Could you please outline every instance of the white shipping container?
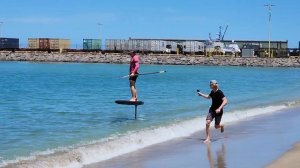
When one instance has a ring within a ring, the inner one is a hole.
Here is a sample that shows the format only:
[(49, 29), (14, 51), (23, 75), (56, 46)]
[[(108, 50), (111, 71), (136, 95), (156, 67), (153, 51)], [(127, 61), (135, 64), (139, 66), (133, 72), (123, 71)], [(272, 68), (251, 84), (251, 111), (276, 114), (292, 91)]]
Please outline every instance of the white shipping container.
[(128, 40), (121, 40), (121, 50), (123, 51), (127, 51), (128, 49)]
[(195, 43), (196, 45), (195, 52), (204, 52), (204, 44), (205, 43), (196, 41)]
[(165, 50), (164, 51), (168, 52), (166, 53), (177, 52), (177, 42), (173, 41), (166, 41)]
[(150, 50), (153, 52), (165, 52), (166, 48), (166, 41), (160, 40), (150, 40)]
[(106, 39), (105, 42), (105, 49), (109, 51), (113, 50), (112, 49), (112, 47), (113, 45), (112, 46), (113, 40), (109, 39)]
[(128, 40), (128, 50), (133, 51), (134, 51), (133, 42), (132, 40)]
[(216, 51), (224, 53), (224, 43), (220, 42), (208, 41), (210, 42), (206, 42), (205, 47), (206, 52), (216, 52)]
[(152, 52), (156, 52), (159, 51), (159, 44), (158, 40), (150, 40), (150, 46), (151, 44), (150, 49)]
[(182, 44), (183, 48), (183, 52), (189, 52), (187, 53), (191, 52), (191, 41), (184, 41)]
[(121, 44), (121, 40), (115, 40), (115, 47), (117, 51), (123, 50), (122, 49)]
[(143, 40), (138, 40), (132, 39), (130, 40), (129, 41), (131, 46), (131, 50), (138, 51), (142, 51), (143, 45)]
[(183, 50), (184, 52), (193, 53), (200, 52), (204, 52), (204, 44), (203, 42), (195, 41), (187, 41), (183, 42)]
[(142, 46), (143, 51), (147, 51), (146, 52), (150, 51), (149, 40), (143, 40), (143, 48)]

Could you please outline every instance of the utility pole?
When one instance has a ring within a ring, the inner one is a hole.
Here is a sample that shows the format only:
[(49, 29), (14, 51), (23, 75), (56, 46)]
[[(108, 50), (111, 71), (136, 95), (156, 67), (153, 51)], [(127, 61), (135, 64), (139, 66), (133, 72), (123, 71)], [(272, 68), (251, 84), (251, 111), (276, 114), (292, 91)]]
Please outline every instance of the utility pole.
[(100, 44), (100, 50), (102, 47), (102, 40), (101, 37), (102, 39), (101, 30), (101, 26), (102, 26), (104, 25), (100, 23), (96, 24), (99, 26), (99, 30)]
[(268, 7), (269, 15), (269, 21), (268, 19), (269, 23), (269, 42), (268, 55), (269, 57), (273, 57), (273, 53), (271, 56), (271, 48), (270, 50), (271, 46), (271, 23), (272, 11), (272, 7), (276, 5), (274, 5), (269, 3), (269, 4), (263, 6)]

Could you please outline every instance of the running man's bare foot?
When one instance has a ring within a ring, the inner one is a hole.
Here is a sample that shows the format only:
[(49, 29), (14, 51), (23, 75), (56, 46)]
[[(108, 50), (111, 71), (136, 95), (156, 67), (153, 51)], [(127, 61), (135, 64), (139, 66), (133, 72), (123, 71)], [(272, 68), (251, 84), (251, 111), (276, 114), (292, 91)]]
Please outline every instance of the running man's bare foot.
[(203, 141), (203, 143), (210, 143), (210, 139), (205, 139), (207, 140)]
[(225, 132), (224, 131), (224, 125), (222, 125), (221, 128), (221, 133)]

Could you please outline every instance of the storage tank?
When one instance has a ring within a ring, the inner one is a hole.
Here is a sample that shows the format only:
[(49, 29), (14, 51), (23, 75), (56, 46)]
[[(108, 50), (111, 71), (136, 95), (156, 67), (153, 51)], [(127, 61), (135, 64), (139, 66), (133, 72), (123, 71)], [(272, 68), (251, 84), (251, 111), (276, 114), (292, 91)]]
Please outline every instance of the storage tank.
[(86, 50), (100, 50), (101, 48), (101, 40), (99, 39), (83, 39), (83, 49)]
[(19, 47), (19, 39), (17, 38), (0, 38), (0, 49), (18, 49)]

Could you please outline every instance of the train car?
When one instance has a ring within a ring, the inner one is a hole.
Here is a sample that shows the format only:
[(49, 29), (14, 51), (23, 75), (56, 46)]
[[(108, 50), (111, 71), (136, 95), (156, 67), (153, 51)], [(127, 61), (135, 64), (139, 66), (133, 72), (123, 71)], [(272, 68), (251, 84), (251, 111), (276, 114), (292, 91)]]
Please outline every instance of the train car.
[(0, 50), (12, 50), (19, 49), (19, 39), (17, 38), (0, 38)]
[(28, 38), (28, 49), (31, 50), (36, 50), (52, 52), (53, 51), (61, 51), (67, 49), (69, 50), (71, 45), (70, 39), (66, 39), (52, 38)]
[(166, 48), (167, 42), (163, 40), (150, 40), (149, 44), (150, 48), (150, 53), (162, 53), (166, 52)]
[(44, 50), (50, 50), (50, 38), (39, 38), (39, 49)]
[(136, 39), (138, 40), (134, 39), (129, 39), (128, 42), (128, 50), (136, 51), (142, 53), (149, 53), (151, 50), (150, 44), (150, 40), (144, 40), (140, 39), (142, 40)]
[(28, 48), (31, 49), (39, 49), (39, 38), (28, 38)]
[(54, 50), (55, 48), (55, 50), (58, 49), (59, 49), (59, 39), (57, 38), (58, 39), (54, 38), (53, 39), (49, 39), (50, 47), (50, 49)]
[(105, 42), (105, 50), (106, 52), (110, 52), (115, 50), (114, 39), (106, 39)]
[(165, 53), (167, 53), (172, 54), (177, 53), (178, 43), (174, 41), (166, 41), (165, 49)]
[(181, 44), (183, 45), (183, 50), (184, 54), (201, 54), (201, 56), (204, 52), (204, 44), (203, 42), (195, 41), (185, 41)]
[(70, 39), (59, 39), (58, 42), (58, 46), (60, 50), (65, 49), (70, 49), (71, 47), (71, 43)]
[(105, 51), (108, 52), (121, 53), (128, 50), (128, 40), (122, 39), (106, 39), (105, 42)]
[(101, 39), (83, 39), (83, 50), (88, 51), (97, 51), (101, 50)]
[(205, 44), (205, 49), (206, 55), (210, 56), (213, 55), (221, 55), (225, 54), (225, 51), (223, 50), (224, 48), (224, 43), (219, 41), (207, 41)]

